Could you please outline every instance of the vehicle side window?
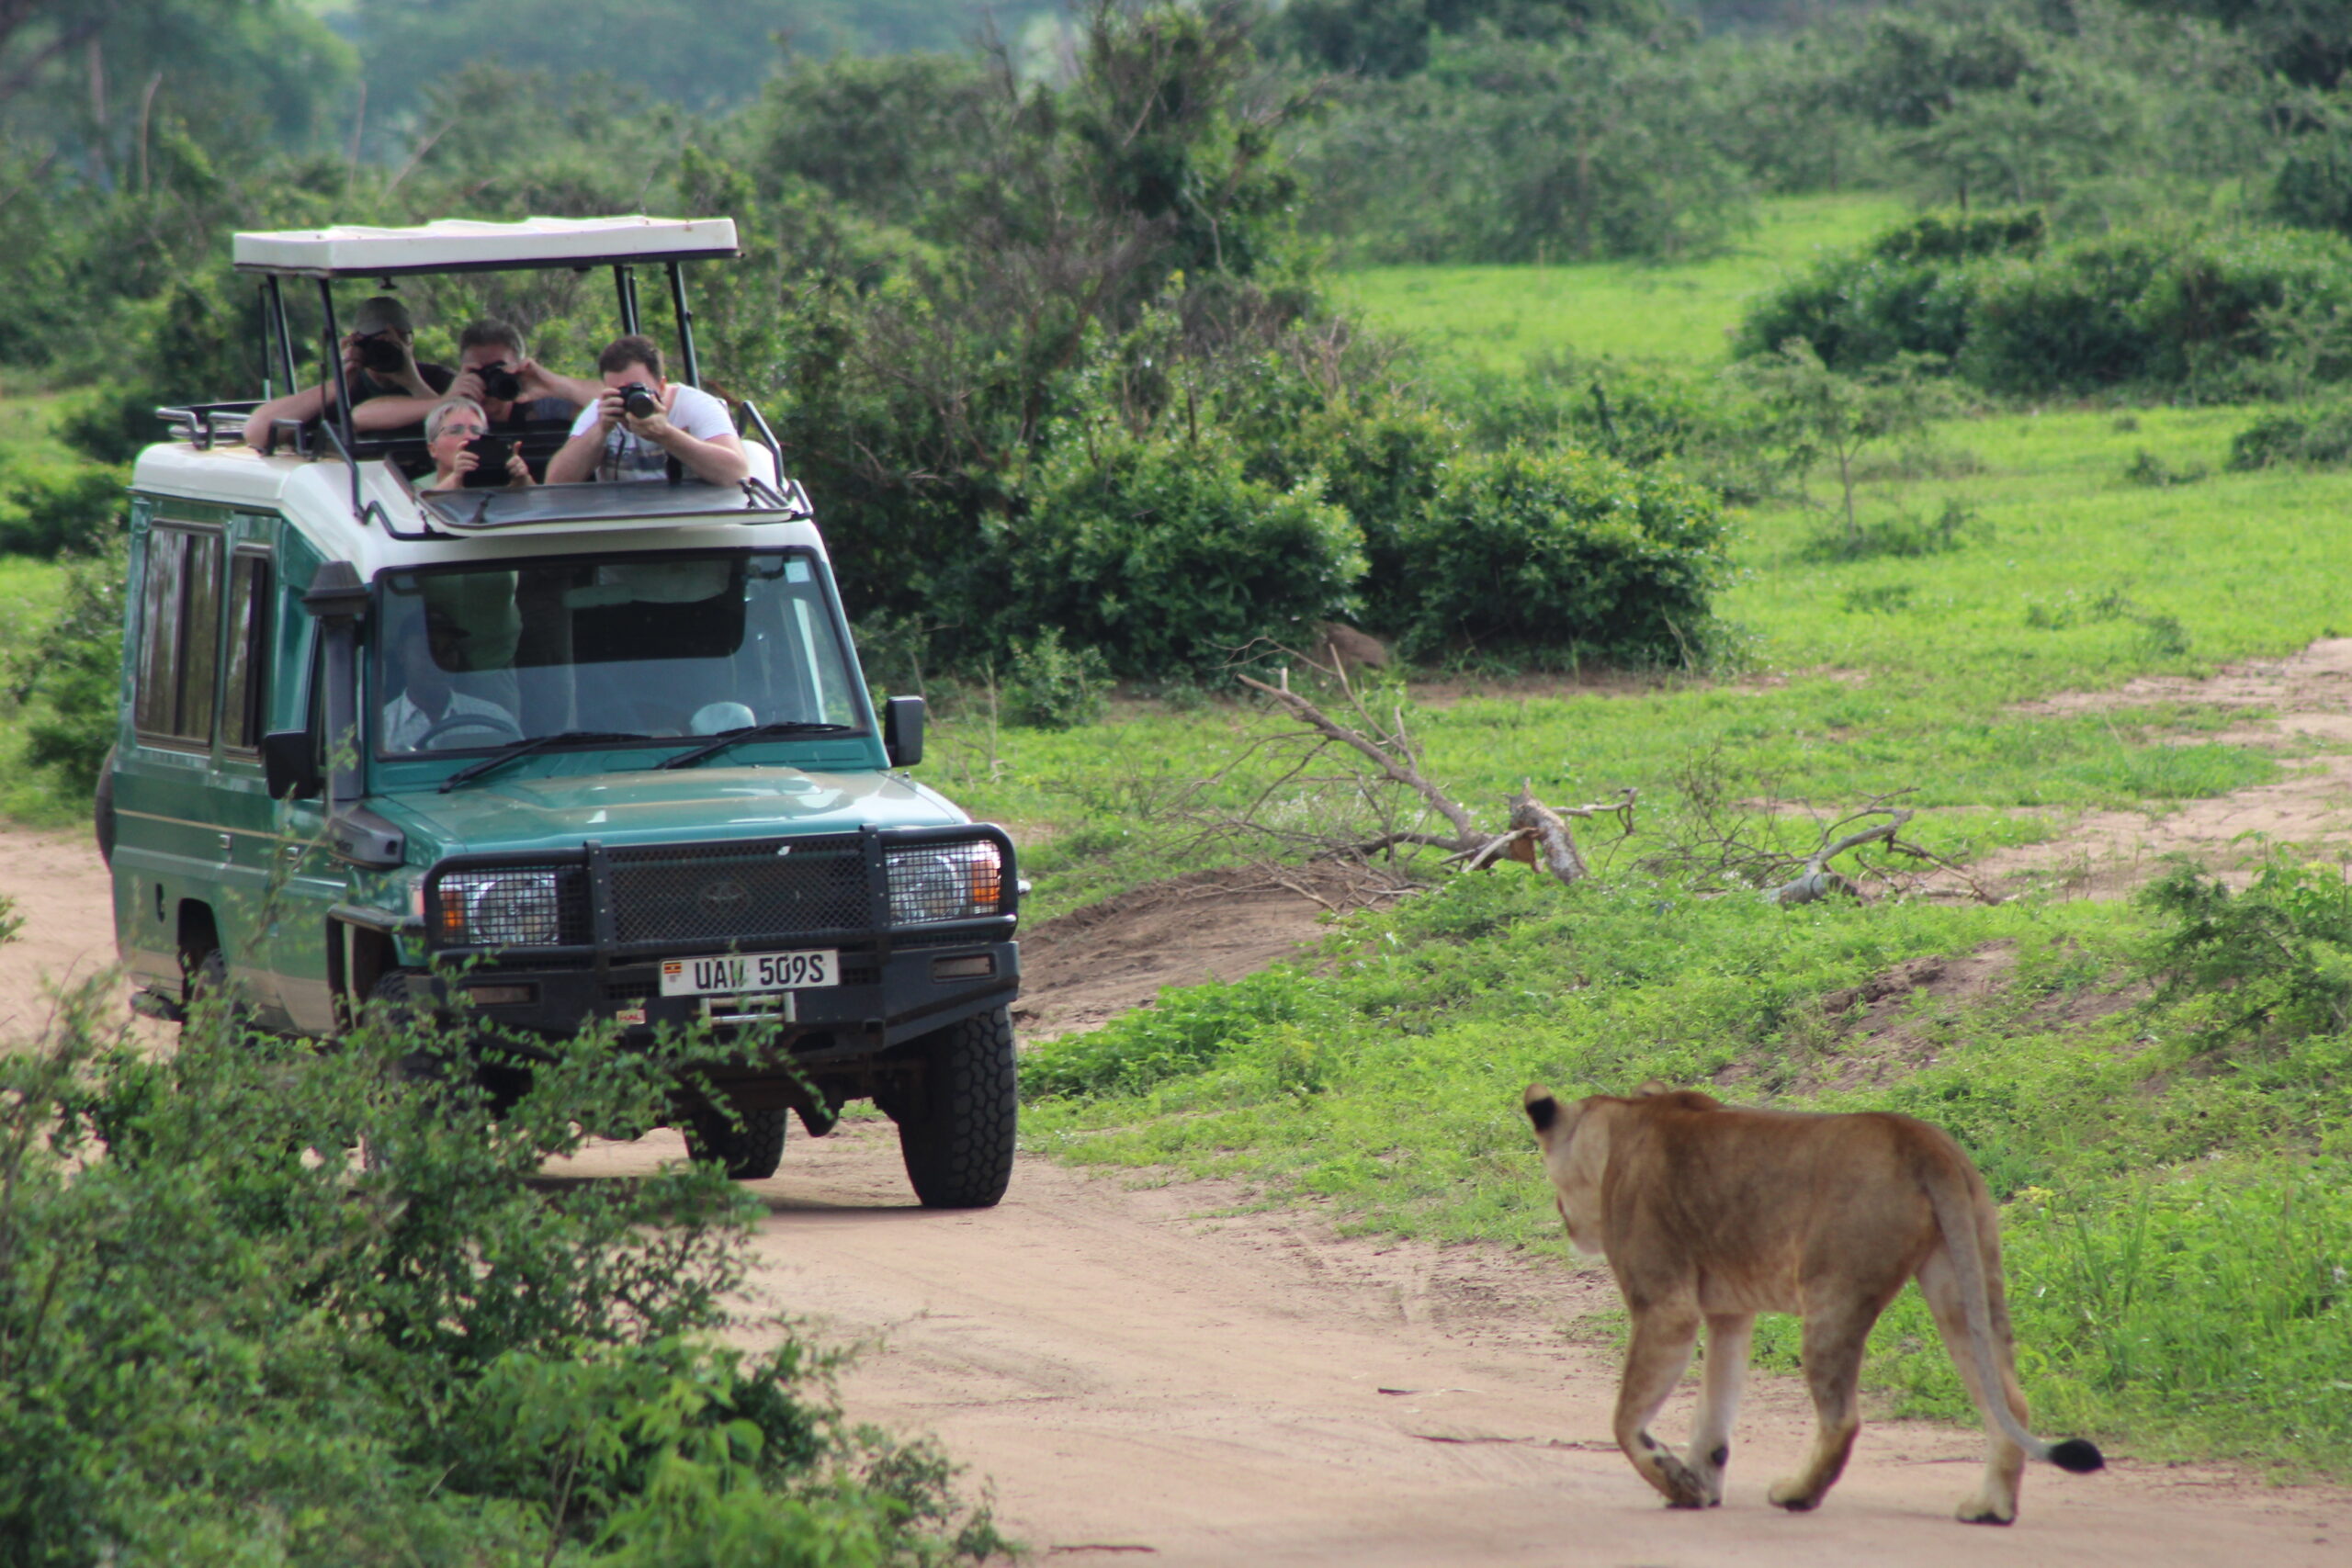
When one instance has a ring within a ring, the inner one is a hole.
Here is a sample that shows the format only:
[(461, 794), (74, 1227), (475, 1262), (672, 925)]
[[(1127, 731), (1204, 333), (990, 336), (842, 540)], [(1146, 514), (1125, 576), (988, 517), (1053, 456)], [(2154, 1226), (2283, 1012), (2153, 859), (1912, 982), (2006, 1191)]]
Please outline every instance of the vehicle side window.
[(141, 594), (141, 636), (134, 716), (139, 734), (169, 743), (209, 747), (213, 734), (220, 626), (222, 537), (219, 532), (161, 524), (150, 531)]
[(269, 634), (267, 611), (271, 590), (271, 561), (266, 554), (242, 550), (231, 561), (227, 611), (228, 637), (226, 674), (223, 688), (224, 745), (230, 750), (247, 752), (257, 750), (266, 724)]

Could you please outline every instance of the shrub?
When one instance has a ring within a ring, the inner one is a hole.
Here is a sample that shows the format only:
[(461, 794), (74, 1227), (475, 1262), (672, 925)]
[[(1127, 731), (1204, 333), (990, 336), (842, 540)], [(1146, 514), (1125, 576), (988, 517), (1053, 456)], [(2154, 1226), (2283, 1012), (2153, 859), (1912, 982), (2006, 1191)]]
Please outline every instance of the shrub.
[(85, 553), (100, 548), (122, 528), (125, 513), (124, 491), (119, 477), (105, 469), (85, 468), (62, 479), (42, 478), (10, 486), (0, 502), (0, 553), (25, 555), (50, 559), (65, 553)]
[(2137, 379), (2147, 373), (2155, 350), (2137, 304), (2176, 247), (2153, 235), (2119, 235), (2069, 246), (2036, 261), (2012, 260), (1989, 267), (1979, 279), (1959, 368), (1967, 378), (1991, 390), (2027, 394), (2092, 388)]
[(1068, 730), (1091, 725), (1102, 717), (1106, 703), (1107, 673), (1102, 655), (1093, 648), (1069, 649), (1062, 644), (1059, 628), (1048, 626), (1035, 641), (1014, 641), (1001, 685), (1001, 715), (1006, 723), (1049, 730)]
[(2352, 1031), (2352, 886), (2336, 865), (2305, 865), (2279, 856), (2266, 864), (2245, 893), (2233, 894), (2226, 884), (2185, 864), (2149, 886), (2141, 896), (2144, 904), (2176, 922), (2151, 956), (2150, 969), (2165, 982), (2166, 998), (2202, 994), (2215, 998), (2216, 1006), (2202, 1032), (2210, 1045), (2248, 1037), (2283, 1039)]
[(243, 1029), (226, 1010), (203, 1008), (169, 1053), (101, 1027), (102, 982), (67, 998), (47, 1041), (0, 1053), (0, 1558), (30, 1565), (128, 1562), (350, 1565), (420, 1562), (710, 1562), (722, 1540), (769, 1543), (762, 1562), (875, 1564), (988, 1545), (984, 1518), (959, 1539), (935, 1457), (847, 1436), (821, 1392), (826, 1360), (789, 1336), (756, 1357), (723, 1346), (752, 1205), (711, 1166), (684, 1166), (542, 1191), (542, 1162), (581, 1148), (590, 1130), (663, 1121), (675, 1066), (707, 1039), (624, 1053), (599, 1033), (552, 1044), (522, 1096), (501, 1111), (453, 1070), (468, 1048), (428, 1029), (375, 1018), (334, 1053)]
[(2280, 350), (2275, 325), (2278, 311), (2321, 315), (2352, 301), (2352, 241), (2338, 235), (2267, 229), (2224, 234), (2182, 249), (2158, 269), (2132, 310), (2149, 345), (2147, 372), (2161, 381), (2183, 385), (2203, 395), (2231, 397), (2249, 391), (2249, 371)]
[(1444, 413), (1413, 405), (1392, 393), (1365, 409), (1342, 402), (1307, 413), (1298, 421), (1298, 450), (1305, 461), (1288, 479), (1295, 484), (1320, 470), (1326, 500), (1347, 513), (1362, 533), (1366, 568), (1359, 587), (1364, 622), (1384, 631), (1402, 622), (1407, 590), (1405, 533), (1434, 496), (1445, 467), (1461, 446), (1460, 432)]
[(2334, 231), (2352, 237), (2352, 125), (2309, 133), (2293, 140), (2274, 177), (2267, 202), (2270, 213), (2281, 221), (2303, 228)]
[(1009, 581), (996, 620), (1005, 629), (1058, 626), (1073, 642), (1100, 650), (1113, 673), (1145, 680), (1221, 668), (1260, 638), (1297, 642), (1306, 622), (1345, 613), (1363, 565), (1361, 533), (1344, 512), (1323, 500), (1319, 475), (1285, 490), (1245, 477), (1240, 457), (1225, 441), (1136, 436), (1114, 429), (1065, 429), (1024, 486), (1030, 511), (1020, 522), (991, 524), (990, 549), (1003, 562)]
[(2041, 209), (2029, 208), (1973, 213), (1932, 212), (1884, 233), (1860, 253), (1826, 259), (1809, 273), (1766, 296), (1743, 320), (1734, 349), (1742, 357), (1777, 351), (1792, 336), (1807, 340), (1828, 367), (1848, 372), (1908, 353), (1953, 357), (1965, 344), (1974, 298), (1976, 270), (1964, 264), (2006, 255), (2030, 256), (2039, 254), (2046, 229)]
[(87, 802), (118, 726), (126, 551), (119, 542), (102, 555), (70, 567), (63, 601), (55, 617), (8, 662), (12, 695), (28, 708), (26, 761), (51, 773), (58, 797), (77, 804)]
[(1413, 581), (1411, 617), (1405, 630), (1408, 650), (1420, 656), (1449, 651), (1498, 655), (1556, 667), (1589, 659), (1628, 664), (1674, 663), (1691, 657), (1711, 627), (1711, 595), (1724, 575), (1726, 525), (1719, 502), (1695, 483), (1667, 469), (1635, 470), (1609, 458), (1574, 451), (1544, 453), (1516, 449), (1464, 457), (1450, 468), (1433, 502), (1405, 537)]
[(2352, 401), (2282, 411), (2264, 415), (2233, 438), (2227, 467), (2242, 472), (2274, 466), (2339, 467), (2352, 464)]

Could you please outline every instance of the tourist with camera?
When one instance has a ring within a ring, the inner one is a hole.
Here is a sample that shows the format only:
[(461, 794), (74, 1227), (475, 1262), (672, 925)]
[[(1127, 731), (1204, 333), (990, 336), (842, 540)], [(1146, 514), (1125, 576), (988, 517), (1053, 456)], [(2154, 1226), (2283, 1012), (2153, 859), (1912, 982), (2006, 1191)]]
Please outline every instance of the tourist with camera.
[(468, 397), (453, 396), (435, 406), (424, 420), (428, 449), (435, 464), (435, 476), (423, 493), (438, 493), (468, 489), (529, 486), (533, 481), (518, 444), (493, 435), (491, 420), (481, 404)]
[[(352, 424), (355, 431), (380, 433), (411, 425), (452, 386), (457, 374), (442, 365), (417, 362), (413, 354), (413, 327), (405, 306), (396, 298), (379, 295), (361, 304), (341, 345), (345, 374), (353, 401)], [(276, 424), (287, 421), (307, 423), (319, 419), (334, 407), (337, 389), (332, 377), (316, 385), (263, 403), (249, 415), (244, 430), (245, 444), (266, 453), (274, 445)]]
[(664, 479), (674, 458), (684, 473), (714, 484), (739, 484), (752, 470), (723, 401), (697, 389), (663, 380), (662, 350), (650, 338), (633, 334), (616, 339), (598, 357), (602, 394), (578, 415), (566, 446), (547, 464), (548, 483)]
[[(468, 398), (481, 407), (492, 430), (509, 434), (536, 425), (570, 423), (582, 406), (594, 402), (603, 389), (599, 383), (553, 373), (528, 356), (520, 330), (502, 320), (483, 319), (469, 323), (460, 334), (458, 373), (445, 395)], [(398, 411), (411, 421), (424, 419), (440, 399), (403, 399)]]

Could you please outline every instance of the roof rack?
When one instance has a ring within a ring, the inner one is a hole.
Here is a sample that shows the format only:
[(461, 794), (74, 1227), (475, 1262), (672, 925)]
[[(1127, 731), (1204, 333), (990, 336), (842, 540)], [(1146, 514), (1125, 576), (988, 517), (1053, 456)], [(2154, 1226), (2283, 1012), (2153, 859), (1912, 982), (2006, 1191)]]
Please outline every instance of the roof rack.
[(680, 220), (632, 216), (588, 219), (534, 218), (510, 223), (450, 219), (407, 228), (348, 226), (310, 231), (240, 232), (233, 235), (232, 261), (239, 271), (277, 277), (378, 278), (421, 274), (639, 265), (741, 256), (736, 229), (731, 218)]

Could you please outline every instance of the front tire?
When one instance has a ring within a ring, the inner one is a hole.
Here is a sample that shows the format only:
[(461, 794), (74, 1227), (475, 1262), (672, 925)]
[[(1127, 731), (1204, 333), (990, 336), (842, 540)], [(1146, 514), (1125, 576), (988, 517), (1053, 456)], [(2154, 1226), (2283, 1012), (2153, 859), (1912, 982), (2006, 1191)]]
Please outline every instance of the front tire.
[(912, 1043), (922, 1066), (923, 1081), (910, 1103), (895, 1110), (905, 1168), (920, 1201), (927, 1208), (960, 1209), (993, 1207), (1006, 1191), (1013, 1164), (1017, 1134), (1017, 1079), (1014, 1039), (1008, 1009), (1000, 1007), (944, 1027)]
[(699, 1163), (718, 1163), (732, 1180), (762, 1180), (772, 1177), (779, 1166), (787, 1134), (790, 1111), (785, 1107), (735, 1110), (731, 1117), (727, 1110), (705, 1103), (693, 1109), (682, 1128), (691, 1158)]

